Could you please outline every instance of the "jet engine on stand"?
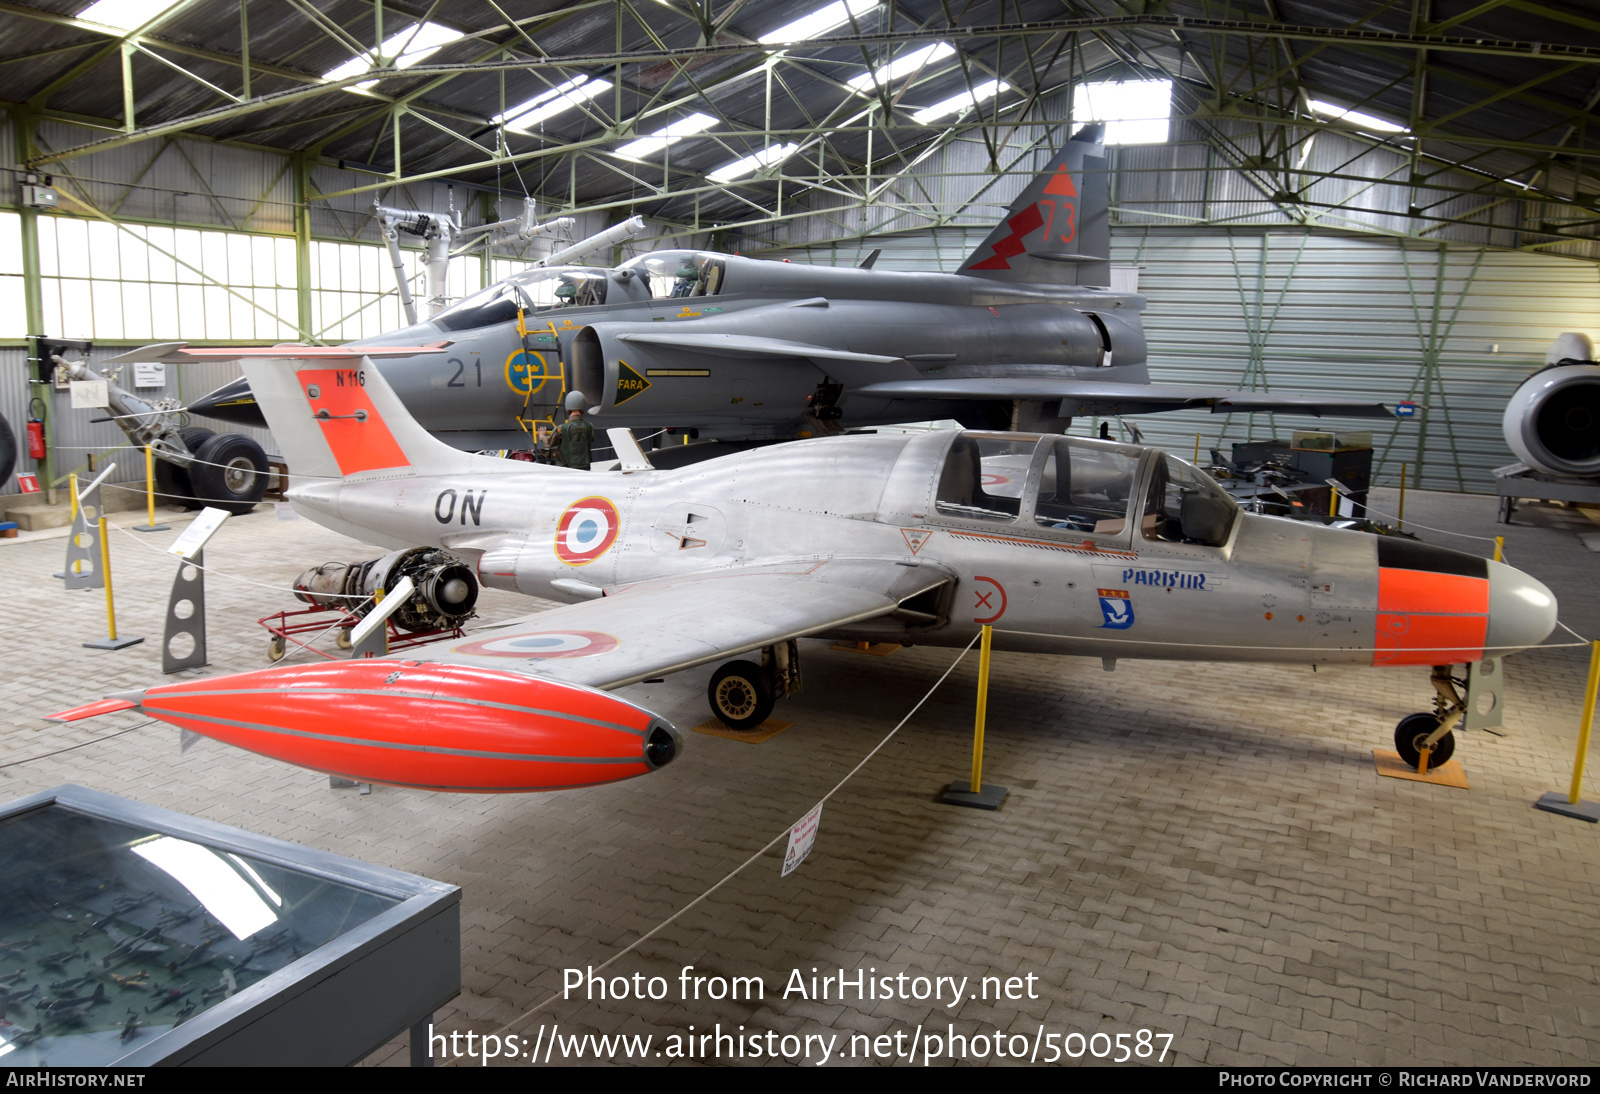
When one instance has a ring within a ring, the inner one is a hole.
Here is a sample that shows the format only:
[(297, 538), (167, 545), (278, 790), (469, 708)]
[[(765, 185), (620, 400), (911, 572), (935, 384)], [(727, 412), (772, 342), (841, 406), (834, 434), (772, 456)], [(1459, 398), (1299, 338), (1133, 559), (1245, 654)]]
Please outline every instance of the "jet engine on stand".
[(303, 572), (295, 581), (296, 598), (318, 608), (345, 610), (364, 616), (371, 607), (370, 598), (379, 590), (390, 590), (404, 577), (410, 577), (415, 590), (407, 602), (391, 617), (400, 629), (412, 632), (446, 630), (472, 619), (480, 587), (472, 570), (456, 557), (437, 548), (417, 547), (391, 553), (377, 559), (354, 563), (329, 562)]
[(1503, 416), (1503, 430), (1508, 445), (1526, 465), (1547, 474), (1586, 477), (1600, 476), (1600, 364), (1596, 363), (1593, 343), (1583, 334), (1565, 333), (1549, 349), (1546, 366), (1523, 382), (1508, 403)]

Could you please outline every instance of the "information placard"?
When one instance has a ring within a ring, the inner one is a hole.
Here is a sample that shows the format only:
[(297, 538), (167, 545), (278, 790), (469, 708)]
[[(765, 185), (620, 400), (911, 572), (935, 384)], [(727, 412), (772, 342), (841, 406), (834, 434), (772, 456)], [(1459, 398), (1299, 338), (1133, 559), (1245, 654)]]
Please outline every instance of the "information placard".
[(820, 817), (823, 806), (819, 803), (792, 827), (786, 852), (781, 876), (786, 877), (801, 865), (814, 845), (820, 823)]

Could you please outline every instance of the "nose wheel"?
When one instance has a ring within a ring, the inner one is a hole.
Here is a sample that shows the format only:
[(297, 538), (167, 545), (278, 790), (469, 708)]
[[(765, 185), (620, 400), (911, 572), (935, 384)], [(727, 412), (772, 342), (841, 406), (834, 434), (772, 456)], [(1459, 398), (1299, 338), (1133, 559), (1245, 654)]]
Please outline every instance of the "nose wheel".
[[(1402, 718), (1395, 728), (1395, 748), (1402, 760), (1415, 769), (1421, 770), (1421, 754), (1428, 738), (1441, 727), (1438, 719), (1433, 713), (1419, 712)], [(1428, 762), (1429, 770), (1440, 767), (1452, 758), (1455, 746), (1454, 733), (1448, 730), (1431, 747)]]
[(1421, 773), (1443, 766), (1452, 758), (1455, 746), (1453, 726), (1466, 711), (1466, 700), (1460, 689), (1467, 682), (1452, 676), (1449, 665), (1439, 665), (1432, 668), (1431, 682), (1435, 690), (1434, 711), (1409, 714), (1397, 724), (1395, 732), (1395, 749), (1402, 760)]

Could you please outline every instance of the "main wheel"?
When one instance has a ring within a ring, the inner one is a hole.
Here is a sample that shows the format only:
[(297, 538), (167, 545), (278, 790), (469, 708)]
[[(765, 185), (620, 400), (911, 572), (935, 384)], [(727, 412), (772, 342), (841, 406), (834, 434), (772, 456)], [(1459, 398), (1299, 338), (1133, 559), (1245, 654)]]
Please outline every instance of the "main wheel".
[(713, 674), (708, 689), (708, 698), (712, 711), (717, 718), (732, 729), (743, 730), (753, 729), (761, 724), (770, 716), (775, 704), (774, 691), (769, 677), (759, 665), (748, 661), (734, 661), (723, 665)]
[(182, 506), (189, 509), (201, 508), (201, 503), (195, 500), (188, 470), (157, 457), (154, 466), (154, 476), (157, 495), (168, 503)]
[[(1396, 751), (1403, 761), (1415, 769), (1420, 766), (1422, 742), (1438, 728), (1439, 719), (1431, 713), (1416, 713), (1403, 718), (1396, 727), (1395, 736)], [(1430, 756), (1428, 769), (1432, 770), (1442, 766), (1452, 758), (1455, 745), (1453, 731), (1447, 733), (1436, 743)]]
[(198, 426), (191, 426), (181, 429), (180, 434), (185, 446), (191, 454), (198, 454), (199, 449), (212, 437), (216, 436), (216, 432), (207, 428)]
[(223, 509), (234, 514), (248, 513), (264, 495), (268, 480), (268, 461), (265, 453), (255, 441), (243, 435), (227, 433), (215, 435), (203, 443), (189, 472), (195, 498), (207, 505)]

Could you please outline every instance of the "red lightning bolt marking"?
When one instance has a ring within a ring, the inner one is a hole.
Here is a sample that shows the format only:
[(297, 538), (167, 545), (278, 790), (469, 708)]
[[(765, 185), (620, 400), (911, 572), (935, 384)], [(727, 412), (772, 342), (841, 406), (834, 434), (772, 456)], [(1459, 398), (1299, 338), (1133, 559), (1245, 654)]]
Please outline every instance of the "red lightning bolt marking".
[(1043, 226), (1043, 218), (1036, 203), (1006, 221), (1011, 233), (996, 243), (993, 248), (993, 256), (967, 268), (975, 270), (1011, 270), (1007, 259), (1026, 252), (1026, 246), (1022, 241), (1024, 237)]

